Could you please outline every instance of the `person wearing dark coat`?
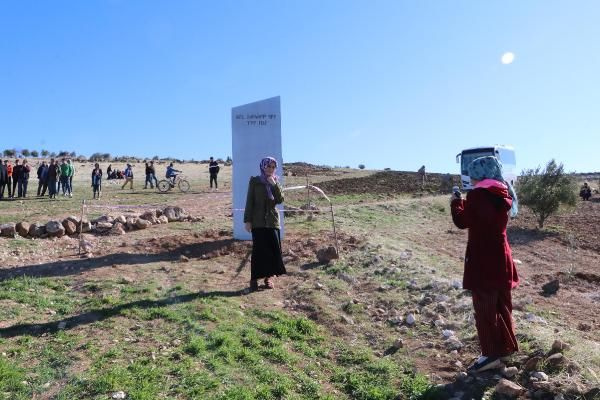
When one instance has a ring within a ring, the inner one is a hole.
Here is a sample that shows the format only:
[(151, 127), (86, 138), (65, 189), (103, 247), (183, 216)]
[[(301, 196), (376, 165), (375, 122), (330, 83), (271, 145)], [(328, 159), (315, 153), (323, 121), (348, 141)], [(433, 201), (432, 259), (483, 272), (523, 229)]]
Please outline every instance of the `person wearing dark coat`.
[(38, 197), (42, 196), (42, 198), (45, 194), (47, 189), (48, 181), (48, 166), (45, 161), (42, 161), (42, 164), (38, 167), (37, 171), (38, 183), (37, 195)]
[(274, 289), (274, 277), (287, 273), (282, 258), (280, 234), (280, 223), (279, 212), (276, 208), (277, 204), (283, 203), (284, 199), (281, 187), (275, 174), (277, 162), (273, 157), (265, 157), (260, 164), (261, 175), (250, 178), (244, 214), (245, 229), (252, 234), (251, 276), (250, 285), (250, 291), (258, 290), (258, 279), (264, 279), (266, 289)]
[(20, 164), (20, 160), (16, 158), (15, 163), (15, 164), (12, 169), (12, 198), (14, 198), (16, 193), (17, 193), (17, 187), (22, 166)]
[(220, 168), (217, 161), (214, 160), (213, 157), (210, 157), (209, 166), (209, 181), (210, 187), (212, 190), (213, 184), (214, 181), (215, 189), (218, 189), (217, 177), (219, 172)]
[(17, 172), (16, 178), (18, 186), (18, 197), (23, 198), (27, 197), (28, 180), (30, 176), (31, 168), (26, 159), (25, 159), (20, 167), (21, 167)]
[(0, 160), (0, 199), (3, 199), (6, 186), (8, 182), (8, 178), (6, 165), (3, 163), (1, 159)]
[(55, 198), (58, 191), (57, 183), (60, 176), (60, 168), (53, 158), (52, 158), (48, 167), (48, 184), (49, 198)]
[(512, 317), (512, 307), (511, 290), (518, 285), (519, 279), (508, 241), (506, 231), (509, 215), (516, 216), (518, 209), (516, 195), (511, 185), (503, 180), (500, 162), (493, 156), (476, 158), (469, 165), (469, 174), (474, 187), (467, 195), (466, 200), (460, 197), (460, 192), (454, 195), (451, 201), (451, 211), (454, 224), (461, 229), (468, 229), (468, 238), (464, 265), (463, 288), (471, 291), (477, 331), (482, 355), (468, 370), (474, 372), (502, 368), (503, 358), (519, 350)]

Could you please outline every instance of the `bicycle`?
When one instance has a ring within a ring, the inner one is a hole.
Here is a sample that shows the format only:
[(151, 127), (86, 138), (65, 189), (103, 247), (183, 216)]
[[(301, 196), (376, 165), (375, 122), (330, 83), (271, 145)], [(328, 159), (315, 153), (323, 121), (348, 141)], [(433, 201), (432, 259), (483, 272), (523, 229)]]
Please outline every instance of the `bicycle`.
[(174, 183), (169, 179), (164, 179), (159, 181), (157, 185), (158, 191), (162, 193), (166, 193), (176, 186), (177, 186), (180, 191), (185, 193), (190, 190), (190, 185), (183, 175), (176, 175)]

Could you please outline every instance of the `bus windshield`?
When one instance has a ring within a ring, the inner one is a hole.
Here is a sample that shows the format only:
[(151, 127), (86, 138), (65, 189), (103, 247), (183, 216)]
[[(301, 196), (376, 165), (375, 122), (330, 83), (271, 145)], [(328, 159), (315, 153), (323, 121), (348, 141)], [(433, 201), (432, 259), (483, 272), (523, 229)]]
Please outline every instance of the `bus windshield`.
[(494, 148), (481, 148), (483, 149), (478, 149), (466, 151), (463, 151), (461, 155), (461, 174), (468, 177), (468, 165), (475, 159), (479, 157), (494, 155)]

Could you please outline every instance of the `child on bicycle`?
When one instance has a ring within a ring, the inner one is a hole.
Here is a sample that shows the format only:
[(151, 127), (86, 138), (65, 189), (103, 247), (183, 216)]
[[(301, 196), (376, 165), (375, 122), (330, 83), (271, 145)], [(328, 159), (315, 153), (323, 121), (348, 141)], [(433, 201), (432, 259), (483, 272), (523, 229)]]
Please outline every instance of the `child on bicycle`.
[(173, 163), (171, 162), (167, 168), (166, 173), (166, 178), (170, 180), (171, 186), (174, 187), (176, 178), (177, 177), (177, 173), (181, 173), (183, 171), (177, 170), (173, 167)]

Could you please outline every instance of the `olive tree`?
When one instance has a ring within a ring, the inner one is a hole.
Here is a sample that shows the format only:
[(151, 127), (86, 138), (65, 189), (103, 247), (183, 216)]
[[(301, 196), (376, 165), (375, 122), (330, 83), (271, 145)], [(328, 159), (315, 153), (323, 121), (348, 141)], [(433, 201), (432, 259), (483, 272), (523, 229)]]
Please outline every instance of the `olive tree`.
[(561, 204), (575, 206), (577, 185), (574, 179), (564, 172), (563, 164), (557, 164), (553, 158), (547, 164), (543, 171), (539, 165), (536, 169), (523, 170), (519, 178), (517, 189), (520, 204), (528, 206), (536, 216), (539, 228), (543, 228), (545, 220), (551, 215), (557, 212)]

